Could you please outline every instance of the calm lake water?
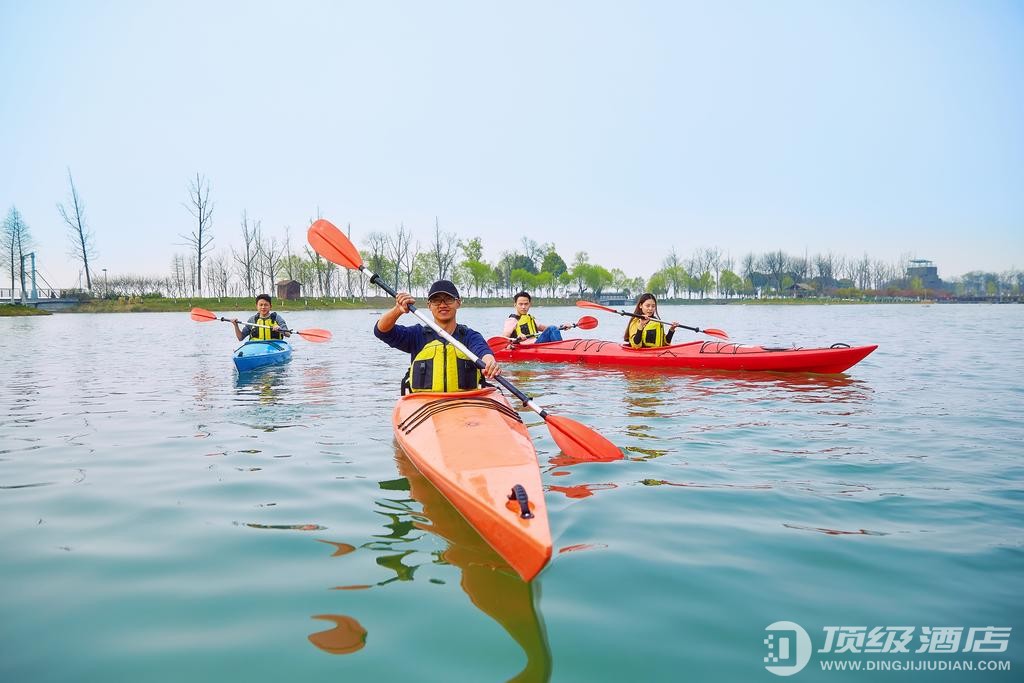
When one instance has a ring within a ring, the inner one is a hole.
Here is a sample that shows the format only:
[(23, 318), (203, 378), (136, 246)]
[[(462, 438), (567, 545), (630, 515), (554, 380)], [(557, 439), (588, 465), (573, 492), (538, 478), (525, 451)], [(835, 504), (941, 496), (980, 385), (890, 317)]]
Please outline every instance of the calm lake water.
[[(825, 648), (826, 627), (914, 627), (910, 655), (857, 653), (816, 653), (794, 680), (1020, 680), (1024, 669), (1024, 359), (1024, 306), (718, 306), (663, 308), (665, 318), (727, 330), (737, 342), (810, 345), (878, 343), (881, 348), (845, 375), (704, 374), (506, 364), (506, 375), (548, 408), (596, 428), (626, 452), (623, 462), (564, 465), (544, 424), (525, 412), (540, 457), (555, 545), (554, 559), (534, 583), (522, 584), (395, 448), (389, 420), (406, 357), (372, 338), (375, 311), (288, 313), (292, 327), (327, 327), (336, 335), (329, 345), (294, 341), (295, 356), (288, 365), (239, 377), (228, 356), (236, 344), (229, 324), (191, 322), (187, 314), (56, 315), (43, 318), (0, 318), (4, 382), (0, 406), (0, 681), (778, 681), (765, 667), (767, 626), (792, 621), (809, 632), (814, 650)], [(973, 654), (916, 653), (924, 627), (962, 627), (964, 642), (971, 627), (1013, 627), (1004, 652)], [(1011, 671), (828, 672), (822, 660), (927, 662), (1009, 662)], [(464, 309), (459, 318), (490, 336), (499, 332), (505, 309)], [(602, 327), (579, 336), (621, 339), (624, 318), (597, 313)], [(539, 308), (542, 322), (573, 321), (589, 310)]]

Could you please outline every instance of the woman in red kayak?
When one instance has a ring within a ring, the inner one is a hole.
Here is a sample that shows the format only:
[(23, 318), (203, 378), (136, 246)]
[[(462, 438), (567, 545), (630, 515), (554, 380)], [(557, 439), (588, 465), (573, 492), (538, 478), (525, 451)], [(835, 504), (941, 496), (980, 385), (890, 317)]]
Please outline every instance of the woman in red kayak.
[[(663, 323), (659, 318), (656, 299), (652, 293), (644, 293), (639, 298), (634, 311), (634, 316), (628, 324), (624, 336), (624, 341), (629, 343), (632, 348), (653, 348), (666, 346), (670, 344), (678, 323)], [(665, 333), (663, 325), (669, 324), (669, 331)]]

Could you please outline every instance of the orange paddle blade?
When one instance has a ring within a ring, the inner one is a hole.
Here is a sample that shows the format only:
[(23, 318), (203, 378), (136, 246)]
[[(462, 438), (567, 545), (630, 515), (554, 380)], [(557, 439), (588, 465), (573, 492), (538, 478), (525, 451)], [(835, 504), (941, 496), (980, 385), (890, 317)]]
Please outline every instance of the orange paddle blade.
[(714, 328), (708, 328), (700, 331), (706, 334), (724, 339), (729, 339), (728, 334), (722, 330)]
[(317, 253), (332, 262), (350, 269), (359, 270), (363, 263), (359, 252), (349, 239), (335, 226), (327, 220), (321, 219), (314, 222), (307, 231), (307, 238), (309, 243)]
[(598, 309), (609, 312), (618, 313), (618, 311), (612, 308), (606, 307), (602, 305), (592, 302), (583, 300), (579, 300), (575, 303), (577, 307)]
[(191, 309), (191, 313), (190, 315), (192, 320), (202, 322), (215, 321), (219, 318), (215, 313), (201, 308), (196, 307)]
[(609, 461), (618, 460), (623, 458), (622, 452), (612, 443), (602, 435), (580, 423), (566, 417), (547, 414), (544, 418), (553, 439), (567, 457), (581, 461)]
[(324, 329), (313, 328), (309, 329), (299, 330), (296, 333), (304, 339), (311, 342), (320, 343), (330, 341), (333, 336), (331, 332)]
[(576, 326), (582, 329), (587, 330), (596, 328), (598, 325), (598, 320), (591, 316), (584, 316), (577, 322)]

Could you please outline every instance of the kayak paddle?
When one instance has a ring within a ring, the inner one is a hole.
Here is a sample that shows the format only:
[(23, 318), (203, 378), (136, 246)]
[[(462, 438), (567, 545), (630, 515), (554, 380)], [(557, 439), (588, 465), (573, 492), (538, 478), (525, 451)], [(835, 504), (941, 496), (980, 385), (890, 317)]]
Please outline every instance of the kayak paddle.
[[(551, 414), (502, 376), (498, 375), (493, 380), (507, 389), (528, 407), (544, 419), (553, 439), (565, 454), (577, 460), (596, 460), (605, 461), (622, 459), (622, 452), (607, 439), (589, 427), (568, 418)], [(331, 262), (353, 270), (360, 270), (368, 276), (371, 283), (376, 285), (393, 297), (397, 297), (397, 292), (363, 264), (362, 258), (354, 245), (338, 228), (325, 219), (319, 219), (311, 225), (307, 234), (308, 242), (316, 252)], [(427, 316), (423, 315), (414, 305), (409, 305), (408, 310), (471, 360), (478, 368), (483, 369), (486, 365), (482, 360)]]
[[(328, 330), (315, 328), (300, 330), (294, 330), (281, 328), (281, 331), (297, 334), (308, 341), (318, 343), (330, 341), (332, 337), (332, 333)], [(214, 313), (205, 309), (196, 307), (191, 309), (191, 319), (200, 322), (220, 321), (229, 322), (233, 320), (223, 317), (219, 317)], [(264, 327), (270, 329), (270, 326), (256, 323), (242, 323), (254, 327)]]
[[(685, 325), (675, 322), (667, 322), (654, 317), (653, 319), (665, 325), (674, 325), (697, 333), (701, 333), (725, 339), (729, 338), (728, 334), (722, 330), (713, 328), (702, 329), (695, 327)], [(643, 318), (643, 316), (630, 312), (610, 308), (593, 302), (582, 300), (576, 301), (576, 306), (584, 308), (591, 308), (619, 314), (619, 315), (637, 318)]]
[[(517, 343), (521, 341), (515, 337), (509, 337), (495, 336), (487, 340), (488, 346), (493, 350), (500, 350)], [(559, 326), (559, 330), (566, 330), (577, 327), (588, 330), (598, 327), (598, 320), (591, 316), (583, 316), (575, 323)], [(522, 340), (538, 337), (541, 332), (525, 336)]]

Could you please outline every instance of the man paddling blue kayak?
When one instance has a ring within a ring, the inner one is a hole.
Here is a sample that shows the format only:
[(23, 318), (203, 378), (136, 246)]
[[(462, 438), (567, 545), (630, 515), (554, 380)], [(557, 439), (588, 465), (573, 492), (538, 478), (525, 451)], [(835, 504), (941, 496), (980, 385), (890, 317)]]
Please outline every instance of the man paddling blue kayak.
[(257, 313), (249, 318), (244, 327), (239, 326), (240, 321), (236, 318), (231, 321), (237, 338), (240, 342), (247, 338), (254, 341), (261, 340), (280, 339), (291, 336), (291, 331), (287, 330), (287, 325), (283, 317), (272, 311), (272, 300), (270, 294), (262, 293), (256, 297), (256, 305)]

